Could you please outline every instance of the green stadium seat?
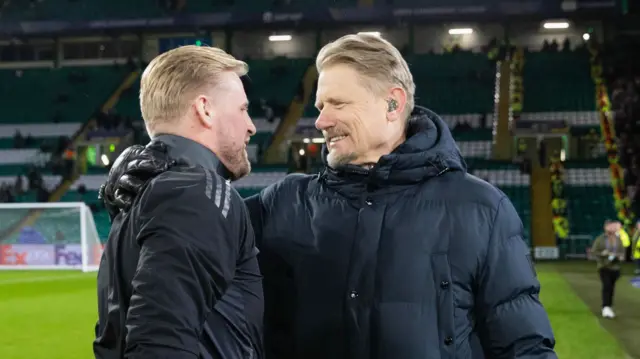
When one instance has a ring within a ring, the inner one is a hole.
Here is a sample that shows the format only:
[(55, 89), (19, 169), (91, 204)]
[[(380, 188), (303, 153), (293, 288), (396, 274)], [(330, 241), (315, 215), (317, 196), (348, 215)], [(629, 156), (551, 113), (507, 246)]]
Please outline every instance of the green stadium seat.
[(560, 120), (566, 121), (567, 125), (578, 128), (582, 131), (587, 131), (592, 128), (596, 128), (598, 132), (600, 129), (600, 116), (598, 112), (592, 109), (587, 109), (583, 110), (573, 110), (550, 112), (526, 112), (521, 114), (520, 119), (528, 121)]
[(572, 234), (581, 234), (585, 235), (596, 236), (602, 233), (605, 219), (616, 219), (617, 217), (613, 202), (613, 189), (609, 186), (566, 186), (565, 193), (568, 207), (569, 221)]
[(485, 159), (490, 157), (492, 144), (491, 141), (457, 141), (457, 144), (463, 157), (469, 159), (474, 159), (476, 158), (481, 159)]
[(606, 168), (609, 166), (608, 161), (606, 157), (591, 159), (579, 160), (569, 160), (564, 162), (565, 169), (585, 169)]
[(608, 219), (616, 219), (617, 215), (614, 203), (609, 170), (606, 163), (606, 159), (595, 159), (597, 160), (574, 161), (567, 161), (565, 168), (565, 197), (567, 201), (567, 208), (570, 230), (571, 235), (595, 236), (601, 233), (604, 221)]
[(529, 52), (525, 54), (525, 61), (523, 75), (524, 96), (523, 107), (523, 112), (551, 112), (592, 111), (596, 110), (595, 99), (595, 86), (590, 76), (590, 65), (589, 54), (585, 51), (576, 51), (574, 52)]
[(460, 114), (493, 113), (493, 97), (495, 85), (495, 67), (484, 54), (465, 52), (460, 53), (411, 55), (406, 58), (412, 72), (415, 84), (419, 84), (416, 89), (416, 103), (429, 108), (439, 114)]
[[(56, 69), (29, 69), (20, 71), (10, 70), (0, 70), (0, 106), (3, 110), (1, 122), (6, 123), (51, 123), (57, 113), (59, 122), (85, 122), (113, 92), (120, 84), (128, 72), (124, 67), (101, 66), (99, 67), (68, 67)], [(82, 74), (86, 80), (81, 82), (72, 83), (69, 77)], [(60, 96), (66, 96), (66, 100), (60, 102)]]
[[(52, 145), (56, 143), (57, 138), (38, 137), (40, 138), (34, 138), (30, 143), (26, 143), (23, 148), (34, 149), (38, 149), (44, 144), (48, 144)], [(14, 142), (13, 138), (0, 138), (0, 151), (4, 149), (10, 149), (14, 148)]]
[(288, 106), (296, 94), (304, 74), (309, 66), (313, 63), (313, 59), (291, 59), (279, 57), (272, 60), (248, 60), (246, 61), (249, 66), (249, 76), (251, 83), (249, 87), (248, 96), (252, 102), (258, 103), (261, 98), (283, 106)]
[(493, 137), (491, 129), (474, 129), (470, 131), (458, 132), (453, 132), (453, 136), (456, 141), (457, 142), (480, 141), (492, 141)]

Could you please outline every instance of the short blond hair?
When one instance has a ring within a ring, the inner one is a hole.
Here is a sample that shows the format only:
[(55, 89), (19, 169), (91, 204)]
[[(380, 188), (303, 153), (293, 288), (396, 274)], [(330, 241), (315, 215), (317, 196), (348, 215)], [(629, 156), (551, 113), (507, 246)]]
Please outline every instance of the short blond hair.
[(398, 86), (405, 90), (407, 97), (405, 112), (407, 116), (411, 113), (415, 105), (415, 84), (407, 63), (398, 50), (388, 41), (376, 35), (370, 34), (351, 34), (342, 37), (324, 46), (320, 51), (316, 59), (316, 67), (319, 73), (323, 69), (333, 65), (344, 64), (350, 66), (364, 77), (364, 84), (373, 91), (382, 93), (387, 91), (389, 86)]
[(157, 124), (175, 121), (185, 114), (193, 97), (205, 86), (216, 85), (218, 75), (227, 71), (232, 71), (242, 77), (248, 73), (248, 65), (244, 62), (236, 59), (232, 56), (219, 48), (203, 46), (188, 45), (176, 48), (159, 55), (150, 62), (141, 77), (140, 94), (140, 105), (142, 116), (150, 133)]

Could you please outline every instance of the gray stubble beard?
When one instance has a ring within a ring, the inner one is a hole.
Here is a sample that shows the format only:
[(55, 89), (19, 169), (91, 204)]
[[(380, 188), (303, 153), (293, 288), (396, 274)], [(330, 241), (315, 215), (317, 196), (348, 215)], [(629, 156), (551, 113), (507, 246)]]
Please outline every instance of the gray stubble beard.
[(332, 152), (329, 152), (328, 156), (327, 154), (327, 162), (330, 168), (336, 168), (340, 166), (346, 165), (357, 159), (357, 153), (353, 152), (346, 154), (340, 155), (336, 155)]

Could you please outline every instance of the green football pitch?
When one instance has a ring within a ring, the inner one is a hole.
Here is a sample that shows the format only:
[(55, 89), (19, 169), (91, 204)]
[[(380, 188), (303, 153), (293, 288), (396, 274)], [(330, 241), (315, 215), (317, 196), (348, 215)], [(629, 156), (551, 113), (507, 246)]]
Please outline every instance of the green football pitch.
[[(95, 273), (85, 274), (76, 272), (26, 271), (1, 271), (0, 276), (0, 359), (86, 359), (92, 357), (91, 343), (94, 335), (93, 330), (96, 319), (96, 302)], [(560, 263), (542, 263), (537, 265), (538, 275), (542, 285), (541, 299), (548, 311), (557, 340), (557, 352), (560, 359), (617, 359), (640, 358), (640, 289), (633, 288), (629, 283), (629, 276), (622, 277), (617, 290), (615, 307), (617, 318), (613, 320), (599, 319), (599, 285), (593, 263), (585, 262), (564, 262)], [(630, 273), (632, 268), (625, 268), (624, 273)]]

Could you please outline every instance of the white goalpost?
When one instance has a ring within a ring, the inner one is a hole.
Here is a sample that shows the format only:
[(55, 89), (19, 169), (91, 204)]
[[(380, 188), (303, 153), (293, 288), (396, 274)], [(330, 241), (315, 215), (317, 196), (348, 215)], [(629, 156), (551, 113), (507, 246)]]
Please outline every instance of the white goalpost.
[(83, 202), (64, 202), (62, 203), (18, 203), (0, 204), (0, 270), (81, 270), (85, 272), (94, 271), (98, 269), (102, 252), (104, 247), (100, 240), (91, 209)]

